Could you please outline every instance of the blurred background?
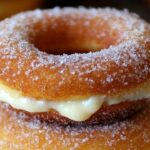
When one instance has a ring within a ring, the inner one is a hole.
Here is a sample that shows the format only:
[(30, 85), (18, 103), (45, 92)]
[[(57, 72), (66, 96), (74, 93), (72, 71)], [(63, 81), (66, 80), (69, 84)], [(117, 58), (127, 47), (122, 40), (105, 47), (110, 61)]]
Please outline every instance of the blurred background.
[(0, 0), (0, 20), (22, 11), (35, 9), (38, 8), (44, 9), (47, 8), (51, 8), (57, 6), (63, 7), (66, 6), (72, 6), (76, 7), (78, 6), (95, 7), (114, 7), (120, 9), (128, 8), (131, 12), (134, 12), (138, 14), (144, 19), (150, 22), (150, 0)]

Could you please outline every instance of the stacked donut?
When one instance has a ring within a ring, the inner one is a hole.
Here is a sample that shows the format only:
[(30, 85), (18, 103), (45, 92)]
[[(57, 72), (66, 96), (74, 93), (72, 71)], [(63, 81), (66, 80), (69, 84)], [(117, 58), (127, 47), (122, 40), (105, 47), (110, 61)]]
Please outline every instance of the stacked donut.
[(135, 148), (148, 149), (150, 146), (150, 113), (149, 109), (150, 87), (150, 25), (141, 19), (137, 15), (129, 13), (127, 10), (121, 11), (109, 8), (101, 9), (88, 9), (82, 8), (56, 8), (49, 10), (37, 10), (19, 14), (0, 23), (0, 98), (1, 102), (0, 111), (0, 144), (3, 149), (100, 149), (110, 149), (112, 146), (116, 149), (126, 149)]
[(3, 19), (10, 16), (11, 15), (21, 11), (29, 10), (30, 9), (34, 9), (40, 6), (41, 4), (41, 0), (20, 0), (22, 1), (18, 0), (1, 0), (0, 3), (0, 19)]

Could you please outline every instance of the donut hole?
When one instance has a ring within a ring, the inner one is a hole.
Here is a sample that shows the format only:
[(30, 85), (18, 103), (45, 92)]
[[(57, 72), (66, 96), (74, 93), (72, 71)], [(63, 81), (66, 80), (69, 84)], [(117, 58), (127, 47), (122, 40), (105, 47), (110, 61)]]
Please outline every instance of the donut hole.
[[(102, 49), (110, 47), (111, 45), (115, 45), (118, 44), (118, 40), (120, 36), (120, 35), (119, 31), (115, 30), (113, 30), (111, 26), (105, 21), (103, 20), (99, 21), (95, 18), (87, 22), (87, 19), (76, 18), (76, 20), (73, 19), (68, 17), (66, 20), (61, 18), (57, 18), (55, 21), (53, 18), (53, 22), (48, 18), (46, 23), (44, 22), (45, 23), (42, 22), (36, 25), (37, 31), (37, 32), (34, 38), (34, 45), (41, 51), (48, 52), (46, 53), (57, 55), (67, 54), (80, 53), (87, 53), (92, 51), (98, 51)], [(72, 24), (70, 23), (73, 22)]]

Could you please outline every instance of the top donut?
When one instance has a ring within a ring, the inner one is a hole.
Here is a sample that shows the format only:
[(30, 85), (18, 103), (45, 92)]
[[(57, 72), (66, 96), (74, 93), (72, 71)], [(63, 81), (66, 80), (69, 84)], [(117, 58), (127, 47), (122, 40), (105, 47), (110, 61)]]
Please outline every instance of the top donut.
[(5, 20), (0, 23), (0, 83), (13, 89), (25, 96), (33, 98), (37, 100), (43, 99), (47, 101), (55, 100), (58, 101), (72, 99), (81, 99), (87, 97), (99, 95), (105, 95), (109, 96), (118, 95), (138, 88), (150, 82), (150, 25), (138, 17), (137, 15), (129, 13), (127, 10), (121, 11), (109, 8), (102, 9), (84, 8), (56, 8), (49, 10), (38, 10), (22, 13)]

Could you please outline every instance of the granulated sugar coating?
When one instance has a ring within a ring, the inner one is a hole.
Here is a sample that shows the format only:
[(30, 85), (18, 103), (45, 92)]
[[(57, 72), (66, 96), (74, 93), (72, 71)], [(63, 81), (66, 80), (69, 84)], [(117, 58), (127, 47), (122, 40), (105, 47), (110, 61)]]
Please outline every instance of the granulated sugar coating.
[(121, 11), (109, 8), (103, 9), (69, 8), (65, 8), (61, 9), (56, 7), (55, 9), (40, 11), (42, 10), (37, 10), (30, 12), (22, 13), (0, 23), (0, 82), (16, 90), (26, 96), (38, 99), (43, 99), (49, 101), (54, 100), (81, 99), (91, 96), (100, 95), (114, 95), (132, 90), (137, 86), (141, 86), (149, 80), (150, 74), (150, 36), (150, 26), (136, 15), (128, 12), (127, 10)]
[[(150, 25), (134, 14), (129, 13), (127, 10), (121, 11), (109, 8), (101, 9), (92, 9), (82, 8), (56, 8), (49, 10), (37, 10), (30, 12), (22, 13), (5, 20), (0, 23), (0, 88), (7, 87), (6, 90), (9, 94), (18, 97), (18, 92), (23, 97), (36, 100), (51, 101), (56, 101), (79, 100), (88, 98), (92, 96), (104, 96), (113, 98), (113, 96), (126, 97), (139, 96), (142, 104), (144, 100), (140, 94), (149, 90), (150, 76)], [(128, 109), (122, 113), (123, 111), (119, 109), (121, 116), (124, 121), (120, 122), (118, 120), (113, 124), (105, 125), (99, 124), (92, 126), (89, 124), (84, 125), (68, 124), (63, 126), (57, 123), (56, 120), (51, 123), (46, 120), (34, 117), (32, 113), (26, 112), (21, 110), (13, 109), (7, 104), (0, 102), (0, 150), (85, 150), (149, 150), (150, 146), (150, 103), (146, 102), (147, 106), (139, 107), (135, 113), (134, 109), (129, 118), (125, 120)], [(148, 93), (145, 98), (149, 98), (149, 93)], [(136, 107), (139, 101), (135, 101)], [(107, 106), (110, 111), (111, 106)], [(137, 94), (132, 95), (133, 91)], [(58, 116), (62, 119), (62, 115)]]
[(25, 117), (23, 113), (18, 114), (10, 109), (6, 104), (1, 103), (0, 108), (0, 131), (2, 138), (0, 138), (0, 149), (5, 150), (3, 149), (12, 150), (28, 150), (26, 149), (35, 150), (77, 150), (84, 150), (82, 149), (91, 150), (97, 150), (101, 149), (110, 150), (141, 150), (141, 149), (148, 150), (150, 146), (150, 109), (149, 107), (144, 110), (131, 118), (131, 119), (118, 123), (111, 125), (102, 126), (82, 127), (77, 127), (79, 128), (69, 126), (63, 127), (53, 124), (42, 123), (38, 120), (26, 121), (24, 119)]

